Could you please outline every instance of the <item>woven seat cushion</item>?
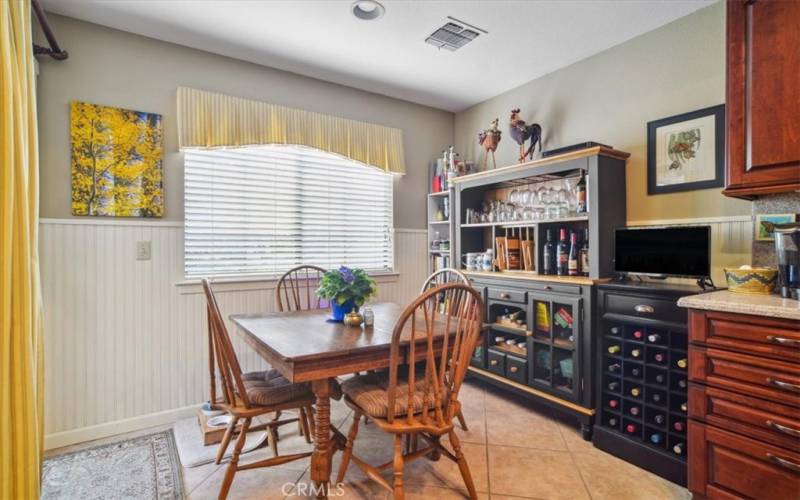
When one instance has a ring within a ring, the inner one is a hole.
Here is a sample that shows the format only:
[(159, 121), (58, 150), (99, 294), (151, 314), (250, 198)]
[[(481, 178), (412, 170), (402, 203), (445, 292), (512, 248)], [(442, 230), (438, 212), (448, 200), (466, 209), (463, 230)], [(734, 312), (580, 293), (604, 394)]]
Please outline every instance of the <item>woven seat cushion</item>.
[[(387, 372), (355, 376), (345, 381), (341, 385), (341, 391), (370, 416), (378, 418), (386, 418), (388, 414), (389, 403), (388, 398), (389, 377)], [(398, 380), (395, 395), (394, 416), (404, 416), (408, 407), (408, 380)], [(424, 378), (420, 376), (415, 383), (416, 389), (413, 396), (412, 403), (413, 413), (419, 413), (423, 410)], [(433, 396), (432, 391), (428, 393), (428, 408), (433, 409), (435, 405), (431, 400)]]
[(249, 401), (253, 404), (263, 406), (268, 406), (275, 405), (298, 399), (306, 398), (312, 395), (309, 383), (298, 384), (294, 384), (284, 377), (275, 369), (271, 369), (266, 371), (252, 372), (246, 373), (242, 375), (242, 380), (244, 384)]

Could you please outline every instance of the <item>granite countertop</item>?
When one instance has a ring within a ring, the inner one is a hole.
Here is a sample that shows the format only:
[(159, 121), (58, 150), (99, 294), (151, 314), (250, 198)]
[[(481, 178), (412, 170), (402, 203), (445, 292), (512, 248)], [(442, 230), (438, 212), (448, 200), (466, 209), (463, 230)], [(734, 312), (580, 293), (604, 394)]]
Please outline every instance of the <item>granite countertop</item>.
[(679, 306), (688, 308), (754, 315), (795, 320), (800, 320), (800, 301), (782, 298), (778, 295), (766, 295), (742, 294), (724, 290), (682, 297), (678, 302)]

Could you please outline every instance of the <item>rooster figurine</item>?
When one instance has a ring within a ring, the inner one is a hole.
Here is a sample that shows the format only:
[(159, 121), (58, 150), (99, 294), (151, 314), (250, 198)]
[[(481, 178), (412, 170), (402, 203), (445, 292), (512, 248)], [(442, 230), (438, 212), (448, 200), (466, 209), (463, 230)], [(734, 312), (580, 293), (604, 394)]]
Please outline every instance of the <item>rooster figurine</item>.
[[(529, 125), (524, 121), (519, 118), (520, 109), (516, 108), (511, 110), (510, 125), (510, 134), (513, 140), (520, 145), (520, 155), (518, 161), (523, 162), (528, 155), (532, 159), (535, 146), (538, 142), (541, 153), (541, 136), (542, 130), (540, 125), (536, 123)], [(531, 138), (531, 143), (529, 148), (525, 151), (525, 142)]]
[(496, 168), (496, 162), (494, 153), (496, 150), (501, 139), (501, 132), (498, 127), (499, 119), (495, 118), (491, 123), (490, 128), (479, 133), (478, 138), (478, 142), (484, 148), (483, 169), (486, 170), (489, 152), (491, 152), (493, 163), (493, 168)]

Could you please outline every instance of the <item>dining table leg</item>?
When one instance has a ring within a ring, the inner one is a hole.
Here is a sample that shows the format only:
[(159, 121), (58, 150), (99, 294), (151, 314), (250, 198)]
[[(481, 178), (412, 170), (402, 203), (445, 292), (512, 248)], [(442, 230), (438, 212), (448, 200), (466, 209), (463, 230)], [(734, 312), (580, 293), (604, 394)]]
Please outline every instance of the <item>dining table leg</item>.
[(331, 379), (326, 379), (312, 381), (312, 389), (316, 398), (316, 408), (314, 414), (315, 425), (314, 442), (314, 449), (311, 459), (310, 477), (314, 484), (318, 498), (326, 498), (331, 475), (333, 447), (331, 440), (330, 407)]

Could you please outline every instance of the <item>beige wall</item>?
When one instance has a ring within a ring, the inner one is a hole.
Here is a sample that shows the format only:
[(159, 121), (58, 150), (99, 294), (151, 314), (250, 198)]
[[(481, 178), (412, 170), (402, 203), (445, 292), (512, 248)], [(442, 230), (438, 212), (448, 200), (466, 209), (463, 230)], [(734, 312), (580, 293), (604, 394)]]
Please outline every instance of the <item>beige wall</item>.
[[(480, 159), (477, 133), (487, 127), (492, 119), (499, 116), (504, 134), (496, 155), (499, 166), (517, 163), (518, 147), (506, 132), (510, 109), (520, 106), (523, 119), (540, 123), (544, 131), (544, 150), (590, 140), (600, 142), (631, 153), (627, 169), (627, 198), (628, 220), (635, 221), (710, 217), (750, 214), (750, 203), (725, 197), (716, 189), (647, 196), (646, 168), (646, 123), (650, 121), (722, 103), (725, 99), (724, 2), (723, 1), (627, 42), (523, 85), (456, 114), (455, 125), (455, 146), (469, 158)], [(531, 57), (519, 64), (536, 64), (536, 50), (548, 50), (544, 47), (531, 50)]]
[(184, 85), (400, 128), (404, 134), (407, 174), (395, 181), (395, 228), (425, 228), (425, 196), (428, 186), (427, 173), (428, 163), (453, 141), (453, 114), (439, 110), (379, 95), (124, 32), (49, 13), (49, 17), (61, 46), (71, 54), (63, 63), (41, 57), (38, 91), (41, 162), (41, 216), (47, 218), (70, 217), (69, 101), (78, 100), (163, 114), (165, 133), (165, 155), (164, 159), (166, 207), (165, 220), (183, 220), (183, 157), (177, 149), (176, 122), (176, 87)]

